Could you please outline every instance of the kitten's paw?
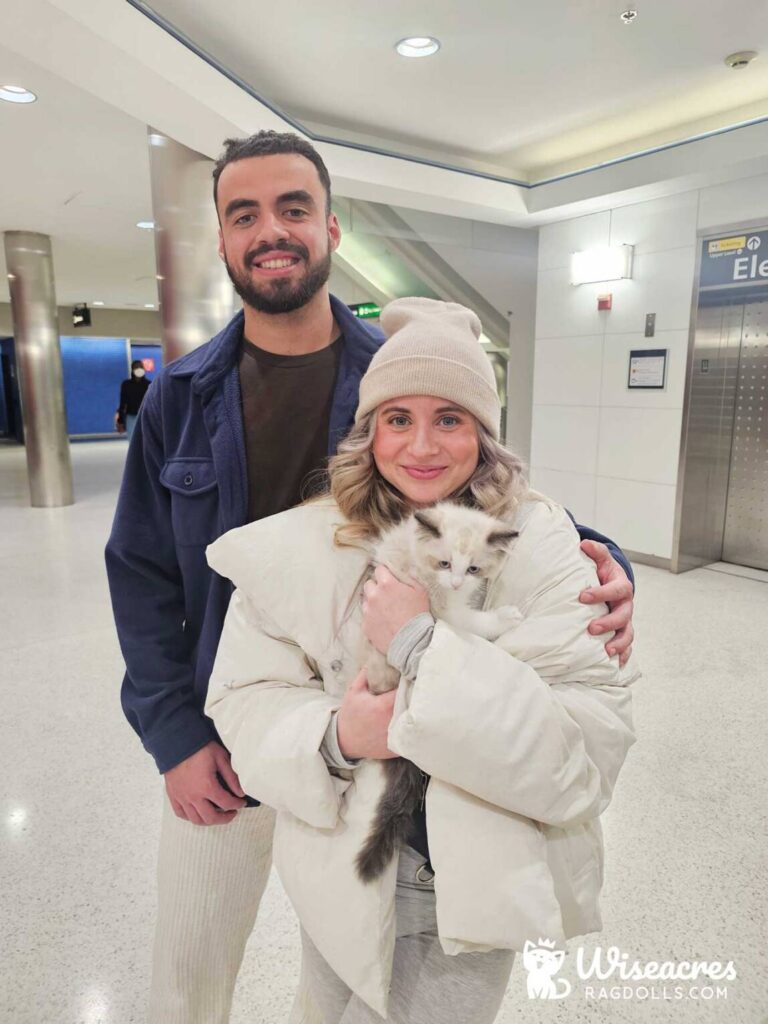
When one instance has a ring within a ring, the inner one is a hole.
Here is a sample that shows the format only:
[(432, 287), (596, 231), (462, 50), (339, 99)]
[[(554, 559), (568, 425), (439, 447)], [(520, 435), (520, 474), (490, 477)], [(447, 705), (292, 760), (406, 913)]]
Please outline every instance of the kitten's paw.
[(514, 628), (522, 622), (524, 618), (523, 614), (517, 606), (508, 605), (496, 609), (497, 618), (500, 628), (500, 634)]

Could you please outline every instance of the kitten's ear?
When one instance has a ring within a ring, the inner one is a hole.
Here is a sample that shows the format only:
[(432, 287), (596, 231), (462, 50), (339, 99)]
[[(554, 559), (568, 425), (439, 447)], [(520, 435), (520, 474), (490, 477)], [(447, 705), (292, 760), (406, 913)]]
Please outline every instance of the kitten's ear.
[(537, 948), (537, 944), (530, 940), (526, 940), (524, 947), (524, 954), (528, 953), (532, 950)]
[(511, 529), (498, 529), (491, 532), (488, 537), (488, 544), (493, 547), (504, 548), (513, 540), (519, 536), (519, 531)]
[(419, 510), (414, 513), (414, 517), (420, 525), (430, 536), (439, 537), (441, 536), (440, 530), (433, 513), (428, 512), (424, 510)]

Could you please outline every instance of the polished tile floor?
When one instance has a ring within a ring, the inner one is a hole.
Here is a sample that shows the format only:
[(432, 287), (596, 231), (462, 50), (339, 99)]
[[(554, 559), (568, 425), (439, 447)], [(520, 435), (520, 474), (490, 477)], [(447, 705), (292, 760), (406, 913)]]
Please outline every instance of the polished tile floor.
[[(0, 1021), (4, 1024), (129, 1024), (143, 1021), (154, 903), (154, 867), (162, 784), (122, 716), (118, 696), (122, 662), (112, 627), (102, 557), (126, 447), (122, 441), (76, 445), (72, 449), (77, 499), (75, 506), (55, 510), (29, 509), (23, 448), (0, 446), (0, 667), (2, 778), (0, 785), (1, 940)], [(562, 974), (573, 989), (562, 1001), (528, 1001), (522, 964), (515, 965), (498, 1024), (583, 1021), (761, 1024), (767, 1020), (765, 827), (768, 696), (768, 585), (760, 580), (701, 569), (681, 576), (640, 566), (638, 570), (638, 654), (645, 676), (635, 685), (638, 743), (631, 752), (613, 803), (604, 819), (607, 853), (603, 935), (583, 940), (586, 953), (613, 946), (637, 961), (734, 961), (737, 975), (721, 998), (691, 998), (687, 982), (585, 982), (576, 975), (578, 941), (572, 941)], [(231, 1024), (282, 1024), (290, 1003), (298, 962), (297, 926), (277, 880), (273, 878), (241, 972)]]

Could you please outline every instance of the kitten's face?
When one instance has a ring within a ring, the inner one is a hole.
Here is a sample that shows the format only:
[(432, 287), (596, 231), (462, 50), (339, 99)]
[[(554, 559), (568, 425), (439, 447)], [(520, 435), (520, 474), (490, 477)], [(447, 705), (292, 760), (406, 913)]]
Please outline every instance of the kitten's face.
[(474, 592), (479, 584), (494, 575), (507, 551), (507, 545), (514, 533), (508, 530), (498, 530), (484, 517), (475, 524), (452, 524), (449, 516), (445, 516), (434, 510), (423, 510), (415, 514), (420, 527), (422, 538), (421, 557), (438, 585), (447, 590)]

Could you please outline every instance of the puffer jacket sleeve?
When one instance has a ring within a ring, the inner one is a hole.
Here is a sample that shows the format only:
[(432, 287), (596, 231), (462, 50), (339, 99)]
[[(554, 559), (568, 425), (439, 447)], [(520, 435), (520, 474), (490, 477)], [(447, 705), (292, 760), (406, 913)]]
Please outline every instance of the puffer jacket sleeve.
[(244, 790), (275, 809), (287, 811), (317, 828), (331, 828), (336, 824), (341, 797), (349, 783), (330, 774), (320, 749), (333, 712), (341, 703), (324, 692), (311, 664), (297, 644), (280, 634), (279, 628), (240, 590), (235, 591), (229, 606), (208, 691), (205, 711), (213, 720), (221, 738), (231, 753), (232, 763)]
[(521, 605), (525, 620), (493, 643), (452, 628), (439, 619), (414, 681), (402, 678), (389, 735), (389, 749), (415, 762), (423, 771), (495, 805), (552, 826), (569, 827), (599, 815), (609, 804), (620, 768), (634, 740), (629, 684), (636, 676), (634, 669), (619, 669), (617, 658), (609, 659), (604, 650), (605, 637), (592, 637), (586, 629), (599, 610), (578, 601), (581, 588), (594, 584), (592, 563), (579, 551), (577, 534), (565, 517), (547, 512), (538, 517), (537, 526), (522, 536), (515, 571), (524, 576), (528, 597)]

